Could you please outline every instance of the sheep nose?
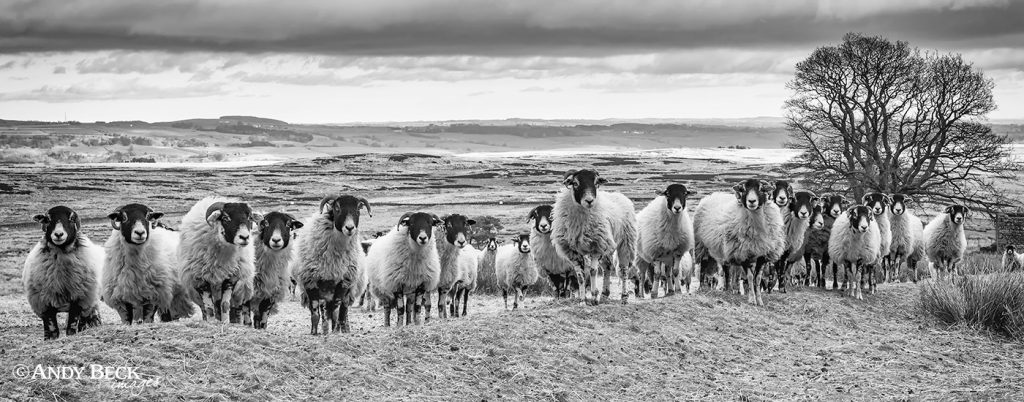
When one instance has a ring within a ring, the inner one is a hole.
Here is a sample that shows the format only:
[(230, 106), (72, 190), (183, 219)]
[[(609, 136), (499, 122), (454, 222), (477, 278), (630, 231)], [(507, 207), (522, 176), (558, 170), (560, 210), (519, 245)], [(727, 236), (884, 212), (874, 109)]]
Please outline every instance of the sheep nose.
[(275, 244), (283, 242), (281, 238), (273, 238), (272, 237), (271, 242)]
[(237, 236), (240, 240), (244, 241), (248, 241), (248, 240), (250, 236), (246, 235), (239, 235)]
[(356, 228), (352, 225), (346, 225), (345, 227), (346, 231), (351, 232)]
[(673, 208), (676, 213), (680, 212), (682, 208), (679, 206), (674, 206)]
[(592, 199), (586, 199), (585, 202), (586, 202), (588, 206), (593, 204), (594, 200)]
[(420, 243), (425, 243), (427, 239), (426, 235), (419, 235), (418, 238), (417, 238)]
[(145, 231), (141, 230), (137, 230), (133, 231), (133, 233), (138, 236), (143, 236), (145, 233)]
[(64, 235), (64, 233), (60, 232), (56, 232), (52, 234), (57, 238), (59, 239), (63, 237)]
[(539, 226), (541, 230), (547, 230), (549, 226), (550, 225), (544, 224), (539, 225)]
[(460, 247), (465, 245), (465, 241), (463, 240), (458, 240), (457, 243)]

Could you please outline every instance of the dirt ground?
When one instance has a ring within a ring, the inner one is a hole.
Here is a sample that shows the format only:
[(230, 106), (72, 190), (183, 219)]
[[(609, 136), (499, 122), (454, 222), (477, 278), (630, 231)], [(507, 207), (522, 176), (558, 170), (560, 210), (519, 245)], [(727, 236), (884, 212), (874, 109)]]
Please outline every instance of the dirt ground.
[[(701, 290), (689, 295), (592, 307), (531, 295), (522, 311), (505, 311), (498, 296), (473, 296), (468, 317), (409, 328), (383, 328), (381, 312), (353, 311), (352, 334), (308, 336), (308, 314), (294, 301), (286, 302), (265, 332), (192, 318), (170, 324), (119, 325), (112, 310), (104, 308), (105, 326), (71, 337), (43, 342), (41, 321), (30, 312), (19, 279), (26, 252), (41, 235), (31, 216), (59, 203), (79, 209), (87, 235), (102, 243), (111, 232), (104, 216), (115, 206), (140, 201), (169, 214), (165, 220), (173, 227), (197, 199), (213, 194), (243, 198), (264, 211), (279, 209), (305, 217), (325, 193), (352, 193), (369, 198), (374, 215), (363, 220), (362, 234), (383, 230), (408, 210), (497, 216), (505, 225), (502, 235), (528, 230), (524, 216), (535, 205), (551, 201), (564, 170), (592, 165), (611, 181), (608, 190), (624, 192), (641, 208), (667, 181), (681, 182), (699, 192), (698, 198), (743, 177), (783, 177), (776, 166), (713, 160), (619, 156), (494, 159), (441, 158), (410, 155), (353, 155), (275, 165), (217, 170), (65, 166), (2, 166), (0, 172), (7, 179), (0, 211), (0, 368), (0, 399), (24, 400), (133, 399), (439, 399), (542, 399), (565, 400), (622, 399), (825, 399), (858, 400), (897, 399), (1019, 399), (1024, 396), (1024, 345), (970, 328), (946, 328), (917, 311), (917, 287), (909, 283), (880, 285), (878, 293), (858, 302), (823, 289), (801, 289), (765, 297), (766, 307), (750, 307), (743, 296)], [(137, 366), (144, 377), (160, 384), (134, 388), (105, 380), (50, 380), (15, 378), (14, 366)], [(984, 237), (983, 223), (969, 223), (972, 232)]]

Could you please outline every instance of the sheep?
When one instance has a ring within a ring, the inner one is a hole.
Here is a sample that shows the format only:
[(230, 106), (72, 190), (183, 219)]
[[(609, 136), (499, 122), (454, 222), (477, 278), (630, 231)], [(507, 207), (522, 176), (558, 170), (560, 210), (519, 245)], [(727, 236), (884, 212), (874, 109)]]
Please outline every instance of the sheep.
[(531, 254), (538, 269), (545, 273), (550, 280), (557, 298), (567, 297), (579, 287), (572, 263), (560, 255), (557, 251), (551, 236), (552, 230), (552, 219), (553, 205), (542, 205), (532, 209), (528, 215), (528, 222), (532, 222), (530, 237)]
[(723, 266), (727, 284), (737, 275), (732, 275), (730, 266), (738, 265), (742, 267), (751, 289), (748, 293), (748, 302), (757, 305), (764, 305), (760, 287), (763, 271), (767, 265), (779, 259), (785, 249), (783, 217), (775, 202), (766, 203), (768, 195), (774, 190), (771, 184), (757, 179), (748, 179), (733, 186), (734, 194), (722, 193), (714, 193), (702, 199), (698, 205), (694, 217), (695, 241), (705, 247), (708, 255)]
[(923, 230), (926, 254), (929, 260), (934, 264), (938, 279), (942, 279), (950, 273), (954, 275), (958, 274), (957, 263), (961, 261), (967, 246), (964, 225), (971, 212), (968, 207), (955, 204), (945, 208), (943, 212), (934, 217)]
[(488, 240), (478, 259), (478, 267), (477, 272), (488, 272), (495, 273), (495, 268), (496, 252), (499, 246), (499, 242), (496, 238), (492, 237), (488, 239)]
[(385, 310), (385, 326), (391, 326), (391, 309), (397, 310), (397, 325), (420, 324), (419, 309), (423, 298), (435, 290), (439, 281), (441, 267), (437, 246), (431, 242), (433, 232), (432, 228), (443, 223), (436, 215), (424, 212), (404, 213), (396, 227), (383, 236), (377, 239), (366, 258), (366, 263), (372, 295), (380, 301)]
[[(683, 256), (692, 250), (694, 243), (693, 225), (686, 209), (686, 198), (694, 194), (681, 184), (669, 184), (665, 190), (659, 191), (653, 200), (637, 214), (638, 229), (637, 264), (638, 276), (635, 282), (637, 298), (643, 298), (645, 288), (649, 281), (652, 300), (657, 297), (661, 279), (666, 282), (666, 296), (673, 295), (680, 282), (678, 264)], [(656, 273), (655, 266), (661, 264), (660, 272)]]
[(914, 282), (918, 281), (917, 263), (925, 258), (924, 247), (924, 238), (922, 221), (907, 209), (906, 204), (912, 200), (909, 196), (902, 194), (892, 194), (889, 209), (891, 216), (891, 225), (892, 239), (889, 257), (890, 264), (885, 276), (885, 282), (898, 281), (902, 263), (906, 260), (908, 266), (912, 271), (911, 277)]
[[(824, 287), (824, 267), (821, 260), (828, 255), (826, 251), (831, 222), (835, 220), (828, 217), (824, 212), (819, 199), (819, 204), (813, 206), (811, 216), (808, 220), (808, 227), (805, 233), (805, 237), (802, 248), (790, 255), (788, 262), (792, 264), (802, 259), (804, 263), (803, 286), (810, 286), (810, 278), (815, 275), (815, 286)], [(828, 219), (828, 226), (825, 226)]]
[(452, 291), (453, 299), (450, 312), (452, 317), (458, 317), (460, 300), (462, 305), (461, 316), (465, 316), (467, 312), (469, 294), (476, 290), (479, 264), (479, 260), (482, 254), (481, 252), (472, 247), (467, 247), (459, 254), (459, 268), (460, 278), (456, 281), (457, 285)]
[[(779, 260), (774, 263), (775, 273), (775, 280), (781, 293), (786, 293), (786, 284), (789, 280), (789, 269), (793, 262), (797, 261), (800, 256), (814, 206), (821, 199), (812, 192), (806, 191), (799, 191), (785, 197), (787, 204), (782, 209), (785, 238), (785, 248)], [(784, 185), (788, 191), (792, 190), (785, 181), (777, 181), (775, 186)], [(779, 199), (785, 196), (780, 195), (775, 198), (775, 204), (779, 205)], [(769, 281), (767, 289), (770, 293), (773, 286)], [(790, 259), (794, 255), (798, 259)]]
[[(850, 283), (849, 296), (863, 301), (864, 280), (869, 279), (873, 272), (874, 266), (880, 258), (881, 236), (875, 217), (874, 211), (867, 206), (861, 205), (851, 206), (844, 214), (836, 218), (829, 241), (829, 255), (835, 262), (844, 266), (847, 279)], [(869, 278), (863, 277), (865, 273)]]
[(513, 310), (518, 309), (519, 304), (523, 302), (525, 289), (535, 283), (539, 275), (536, 265), (531, 255), (530, 234), (522, 234), (512, 238), (512, 243), (499, 247), (496, 253), (495, 270), (495, 275), (502, 292), (505, 304), (505, 309), (508, 309), (508, 294), (513, 292)]
[(255, 271), (253, 247), (250, 243), (251, 227), (254, 222), (259, 222), (263, 218), (257, 213), (253, 213), (247, 204), (217, 197), (208, 197), (197, 202), (183, 217), (181, 225), (181, 241), (178, 248), (178, 256), (181, 266), (180, 279), (190, 296), (201, 308), (204, 321), (212, 318), (222, 321), (224, 314), (230, 314), (231, 308), (236, 308), (251, 297), (252, 283)]
[(1017, 270), (1024, 269), (1024, 253), (1016, 253), (1014, 245), (1008, 245), (1003, 255), (1001, 266), (1004, 271), (1008, 272), (1012, 272)]
[(101, 325), (101, 319), (99, 311), (101, 274), (104, 258), (103, 248), (91, 242), (85, 234), (80, 232), (81, 222), (77, 212), (65, 206), (55, 206), (43, 214), (35, 215), (33, 219), (42, 226), (43, 237), (29, 252), (24, 265), (22, 281), (29, 304), (33, 312), (43, 320), (45, 340), (60, 338), (60, 330), (56, 315), (60, 312), (67, 312), (66, 335), (70, 336), (87, 328)]
[[(437, 288), (438, 296), (438, 318), (447, 318), (451, 308), (450, 303), (455, 291), (459, 285), (459, 281), (463, 275), (460, 269), (465, 269), (468, 265), (468, 261), (462, 261), (461, 255), (468, 244), (471, 227), (476, 221), (460, 214), (454, 214), (441, 217), (443, 224), (435, 228), (434, 236), (436, 240), (441, 267)], [(426, 319), (429, 320), (430, 310), (428, 302), (426, 310)]]
[[(771, 193), (772, 200), (781, 210), (787, 207), (795, 196), (794, 191), (790, 183), (785, 180), (776, 180), (773, 185), (775, 187)], [(784, 209), (782, 213), (785, 213)]]
[[(613, 271), (613, 255), (618, 257), (618, 272), (621, 288), (621, 303), (627, 303), (630, 283), (627, 278), (636, 254), (637, 222), (632, 201), (622, 194), (600, 191), (599, 187), (607, 183), (595, 170), (584, 169), (579, 171), (571, 170), (564, 175), (562, 183), (566, 188), (557, 197), (553, 208), (552, 237), (557, 253), (573, 263), (578, 282), (583, 283), (587, 256), (597, 260), (604, 272), (604, 284), (601, 300), (607, 300), (610, 294), (610, 278)], [(595, 305), (599, 304), (596, 269), (592, 268), (589, 272), (591, 298), (581, 297), (584, 301)]]
[[(891, 222), (892, 216), (890, 210), (890, 206), (892, 201), (888, 195), (874, 191), (863, 196), (862, 203), (870, 208), (875, 215), (875, 221), (879, 227), (881, 238), (881, 257), (877, 263), (881, 266), (883, 277), (888, 277), (888, 273), (891, 263), (890, 257), (892, 240)], [(871, 281), (872, 293), (877, 279), (873, 276), (868, 279)]]
[(367, 215), (372, 217), (371, 207), (367, 199), (348, 195), (339, 195), (322, 198), (319, 208), (311, 214), (303, 224), (306, 231), (299, 240), (297, 246), (297, 258), (294, 274), (300, 288), (302, 305), (310, 310), (310, 335), (317, 335), (320, 325), (324, 336), (331, 332), (350, 332), (348, 310), (362, 295), (367, 286), (366, 263), (367, 258), (362, 249), (359, 233), (360, 211), (366, 209)]
[(305, 226), (290, 214), (274, 211), (264, 215), (258, 226), (257, 240), (254, 244), (255, 250), (255, 273), (251, 298), (243, 303), (240, 307), (232, 309), (232, 322), (238, 322), (236, 315), (241, 315), (243, 323), (247, 325), (251, 324), (256, 329), (266, 329), (269, 316), (278, 312), (277, 305), (290, 291), (292, 285), (291, 264), (295, 256), (295, 247), (289, 247), (293, 231)]
[(153, 322), (155, 313), (159, 310), (162, 322), (190, 316), (195, 309), (179, 279), (177, 251), (180, 241), (179, 234), (157, 224), (163, 213), (154, 211), (146, 205), (135, 203), (119, 207), (108, 215), (113, 231), (104, 246), (105, 256), (103, 269), (102, 300), (117, 312), (125, 325)]
[(809, 230), (805, 239), (804, 256), (806, 269), (811, 270), (812, 263), (816, 263), (813, 270), (816, 277), (816, 286), (826, 288), (826, 272), (831, 264), (833, 276), (833, 290), (839, 289), (838, 284), (838, 265), (830, 257), (828, 250), (828, 243), (835, 220), (842, 214), (848, 201), (841, 195), (826, 195), (821, 198), (823, 225), (819, 230)]

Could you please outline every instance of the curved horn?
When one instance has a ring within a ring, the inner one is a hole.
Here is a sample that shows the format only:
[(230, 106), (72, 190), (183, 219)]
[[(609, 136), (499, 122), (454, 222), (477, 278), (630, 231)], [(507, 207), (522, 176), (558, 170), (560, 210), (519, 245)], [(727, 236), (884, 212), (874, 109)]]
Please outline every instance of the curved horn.
[(371, 217), (372, 217), (372, 213), (370, 203), (364, 198), (357, 198), (360, 203), (360, 205), (365, 207), (367, 211), (367, 215)]
[(538, 217), (538, 210), (540, 207), (538, 206), (531, 210), (528, 215), (527, 220), (528, 221)]

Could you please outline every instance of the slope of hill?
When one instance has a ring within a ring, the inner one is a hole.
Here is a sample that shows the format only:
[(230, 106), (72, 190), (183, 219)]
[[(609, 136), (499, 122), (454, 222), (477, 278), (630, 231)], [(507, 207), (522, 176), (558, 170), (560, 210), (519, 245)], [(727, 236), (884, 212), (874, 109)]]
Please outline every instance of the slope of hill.
[[(802, 290), (770, 296), (767, 308), (748, 306), (740, 296), (714, 292), (590, 308), (548, 300), (531, 301), (531, 308), (514, 312), (500, 311), (498, 297), (478, 297), (472, 307), (476, 313), (465, 318), (400, 329), (379, 327), (380, 313), (354, 312), (360, 321), (374, 324), (350, 334), (308, 336), (308, 312), (290, 301), (265, 331), (191, 319), (183, 322), (129, 326), (111, 324), (70, 337), (44, 343), (36, 317), (7, 301), (3, 303), (10, 325), (0, 328), (3, 360), (30, 366), (131, 366), (160, 385), (112, 390), (119, 382), (87, 379), (76, 381), (11, 379), (6, 369), (0, 392), (13, 399), (112, 399), (136, 396), (148, 399), (215, 399), (284, 400), (316, 398), (366, 400), (398, 399), (489, 400), (702, 399), (741, 400), (1018, 399), (1022, 393), (1024, 348), (1005, 339), (970, 330), (943, 328), (915, 311), (917, 289), (913, 284), (881, 285), (878, 294), (858, 302), (828, 291)], [(479, 313), (483, 305), (498, 307), (496, 312)]]

